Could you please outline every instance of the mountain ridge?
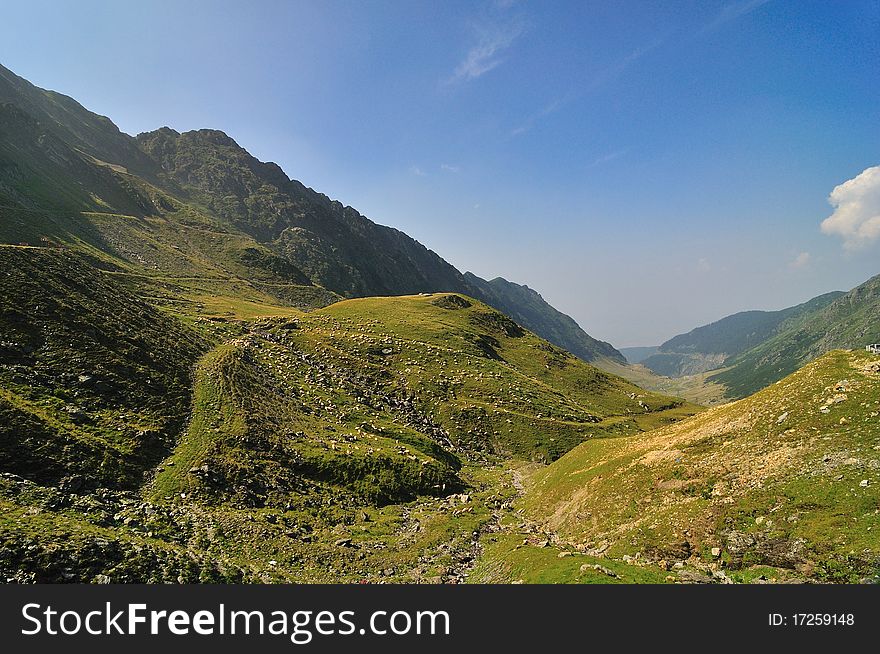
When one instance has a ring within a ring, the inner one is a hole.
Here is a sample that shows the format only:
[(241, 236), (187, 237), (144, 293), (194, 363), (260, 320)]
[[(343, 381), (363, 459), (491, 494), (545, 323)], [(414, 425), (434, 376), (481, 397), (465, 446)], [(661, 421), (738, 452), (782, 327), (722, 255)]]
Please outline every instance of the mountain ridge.
[(858, 286), (811, 311), (792, 315), (781, 323), (778, 333), (758, 345), (743, 352), (725, 363), (726, 369), (712, 375), (708, 379), (722, 384), (728, 388), (730, 397), (743, 397), (779, 380), (815, 358), (833, 349), (861, 349), (872, 343), (880, 342), (880, 275), (876, 275)]
[[(0, 65), (0, 99), (31, 118), (39, 129), (59, 141), (60, 157), (36, 148), (26, 162), (19, 161), (20, 153), (0, 150), (0, 198), (11, 205), (56, 210), (109, 212), (140, 217), (162, 216), (169, 224), (181, 221), (209, 226), (240, 248), (256, 250), (263, 261), (280, 256), (309, 278), (309, 284), (328, 290), (329, 294), (297, 291), (297, 302), (309, 302), (335, 294), (344, 297), (409, 294), (423, 292), (461, 292), (485, 301), (503, 302), (499, 309), (511, 311), (516, 307), (513, 295), (490, 292), (493, 284), (474, 278), (468, 279), (436, 253), (399, 230), (375, 223), (351, 208), (290, 178), (276, 163), (258, 161), (222, 130), (204, 129), (181, 133), (166, 127), (132, 137), (120, 131), (109, 118), (92, 113), (71, 98), (38, 88)], [(622, 360), (622, 355), (608, 345), (592, 339), (569, 317), (542, 301), (518, 311), (526, 326), (588, 361), (606, 357)], [(109, 251), (108, 240), (120, 241), (122, 251), (136, 251), (139, 257), (127, 262), (135, 266), (155, 253), (142, 251), (141, 241), (155, 238), (155, 226), (148, 221), (135, 233), (120, 234), (118, 226), (89, 227), (92, 247)], [(277, 285), (289, 282), (279, 278), (256, 289), (254, 300), (286, 303), (289, 293)], [(74, 242), (80, 237), (53, 224), (36, 237)], [(243, 272), (238, 263), (243, 256), (224, 249), (222, 269)], [(20, 242), (16, 235), (41, 232), (34, 220), (22, 233), (6, 226), (7, 242)], [(174, 229), (165, 229), (162, 236), (165, 249), (188, 249), (174, 239)], [(216, 256), (217, 252), (201, 243), (190, 259)], [(247, 245), (233, 232), (240, 232), (256, 243)], [(41, 144), (44, 137), (35, 134), (30, 141)], [(44, 180), (58, 180), (43, 191)], [(84, 188), (100, 190), (98, 194), (83, 193)], [(50, 165), (54, 157), (67, 166)], [(109, 229), (115, 232), (111, 240), (106, 236)], [(66, 196), (55, 191), (69, 188)]]
[(662, 376), (677, 377), (702, 373), (723, 366), (727, 360), (771, 338), (788, 320), (820, 309), (844, 294), (841, 290), (820, 295), (800, 304), (774, 311), (750, 310), (735, 313), (671, 338), (660, 345), (657, 352), (640, 361), (642, 365)]

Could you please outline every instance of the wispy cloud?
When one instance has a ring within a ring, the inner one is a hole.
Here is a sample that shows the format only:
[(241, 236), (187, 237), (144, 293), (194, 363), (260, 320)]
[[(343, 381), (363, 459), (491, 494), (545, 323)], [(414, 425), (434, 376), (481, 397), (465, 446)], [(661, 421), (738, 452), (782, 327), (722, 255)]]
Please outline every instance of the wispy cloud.
[(410, 168), (410, 172), (414, 175), (418, 176), (422, 176), (422, 177), (427, 175), (427, 173), (419, 167), (417, 166), (413, 166)]
[(809, 252), (801, 252), (789, 263), (789, 267), (793, 269), (799, 269), (804, 268), (809, 265), (811, 260), (811, 256)]
[(594, 167), (610, 162), (621, 157), (625, 155), (629, 152), (629, 148), (623, 148), (625, 149), (616, 150), (608, 153), (595, 159), (593, 163)]
[(770, 0), (738, 0), (725, 5), (717, 15), (712, 20), (705, 24), (699, 32), (703, 34), (711, 32), (725, 24), (749, 13), (770, 2)]
[(456, 173), (460, 173), (460, 167), (444, 163), (440, 163), (440, 169), (447, 172)]
[(541, 119), (554, 113), (561, 107), (564, 102), (565, 98), (559, 98), (549, 103), (539, 111), (526, 118), (521, 125), (511, 131), (511, 136), (518, 136), (527, 132)]
[(661, 37), (642, 46), (636, 48), (619, 60), (593, 74), (580, 84), (570, 87), (566, 93), (546, 105), (540, 110), (529, 116), (518, 126), (511, 131), (510, 135), (514, 137), (527, 133), (541, 120), (555, 113), (573, 98), (579, 95), (591, 92), (606, 83), (621, 75), (624, 71), (650, 52), (664, 43), (667, 38)]
[(880, 237), (880, 166), (873, 166), (866, 169), (855, 177), (835, 187), (829, 196), (828, 201), (836, 210), (820, 224), (823, 233), (843, 238), (844, 249), (856, 250), (868, 245)]
[(521, 17), (508, 15), (504, 10), (509, 9), (511, 2), (505, 6), (496, 5), (501, 10), (501, 14), (488, 21), (472, 25), (474, 36), (473, 42), (462, 60), (455, 69), (452, 75), (443, 81), (447, 86), (479, 78), (504, 63), (506, 53), (525, 30), (525, 24)]
[(666, 37), (660, 37), (652, 41), (634, 49), (628, 54), (616, 62), (595, 74), (590, 79), (587, 85), (587, 90), (592, 90), (616, 78), (646, 55), (660, 46), (666, 41)]

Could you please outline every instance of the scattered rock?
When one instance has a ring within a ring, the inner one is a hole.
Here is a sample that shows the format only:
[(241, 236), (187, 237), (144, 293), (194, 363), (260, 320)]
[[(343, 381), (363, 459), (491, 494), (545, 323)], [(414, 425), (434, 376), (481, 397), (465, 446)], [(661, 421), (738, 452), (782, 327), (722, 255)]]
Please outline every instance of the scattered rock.
[(589, 570), (594, 570), (613, 578), (619, 578), (619, 575), (610, 569), (606, 567), (599, 564), (583, 564), (580, 568), (580, 572), (585, 572)]
[(712, 578), (704, 574), (690, 570), (682, 570), (677, 573), (678, 582), (682, 583), (691, 584), (707, 584), (713, 582)]

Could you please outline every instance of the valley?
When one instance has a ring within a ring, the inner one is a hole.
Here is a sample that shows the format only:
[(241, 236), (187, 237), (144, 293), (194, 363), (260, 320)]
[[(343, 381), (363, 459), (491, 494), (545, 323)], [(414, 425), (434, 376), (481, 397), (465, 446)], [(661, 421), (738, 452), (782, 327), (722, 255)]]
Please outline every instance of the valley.
[(460, 271), (418, 241), (296, 181), (274, 163), (259, 161), (222, 131), (159, 129), (132, 137), (64, 95), (38, 88), (0, 65), (0, 577), (8, 583), (826, 583), (877, 581), (880, 567), (880, 358), (863, 347), (879, 341), (880, 278), (782, 311), (740, 313), (666, 342), (631, 365), (617, 348), (592, 336), (527, 285)]

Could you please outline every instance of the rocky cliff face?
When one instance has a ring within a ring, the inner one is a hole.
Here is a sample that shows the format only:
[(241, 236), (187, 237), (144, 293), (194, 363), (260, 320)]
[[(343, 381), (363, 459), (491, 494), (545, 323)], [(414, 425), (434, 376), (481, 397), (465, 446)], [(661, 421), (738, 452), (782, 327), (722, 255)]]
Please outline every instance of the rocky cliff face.
[(461, 274), (443, 259), (400, 231), (374, 223), (356, 211), (289, 178), (276, 164), (260, 162), (224, 133), (214, 130), (201, 130), (180, 134), (168, 128), (139, 135), (137, 140), (146, 153), (160, 164), (163, 176), (206, 205), (220, 217), (282, 254), (319, 284), (344, 296), (396, 295), (435, 291), (466, 291), (466, 285)]

